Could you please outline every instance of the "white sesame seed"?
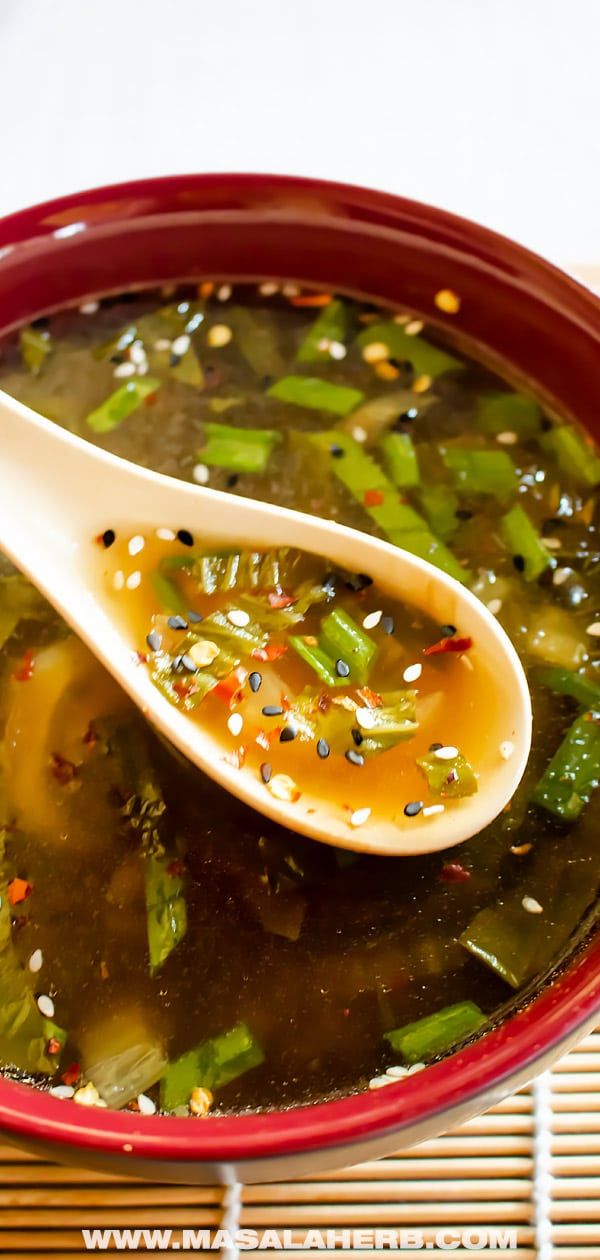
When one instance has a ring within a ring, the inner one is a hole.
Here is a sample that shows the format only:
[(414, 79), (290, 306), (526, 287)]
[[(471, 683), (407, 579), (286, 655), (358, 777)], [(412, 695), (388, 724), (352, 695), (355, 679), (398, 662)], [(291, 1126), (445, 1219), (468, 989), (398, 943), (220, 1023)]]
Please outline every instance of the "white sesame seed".
[(239, 628), (246, 627), (250, 621), (250, 616), (245, 610), (239, 609), (232, 609), (227, 614), (227, 618), (231, 624)]
[(86, 315), (90, 315), (94, 314), (98, 311), (99, 307), (99, 302), (94, 299), (79, 306), (79, 313)]
[(167, 527), (160, 527), (155, 530), (156, 537), (162, 541), (174, 541), (176, 537), (176, 532)]
[(143, 360), (138, 364), (136, 366), (136, 372), (138, 376), (142, 376), (148, 374), (148, 364), (147, 360)]
[(470, 672), (474, 672), (474, 667), (473, 663), (468, 654), (459, 654), (459, 660), (462, 666), (468, 669)]
[(63, 1085), (59, 1085), (51, 1088), (49, 1092), (51, 1096), (61, 1099), (69, 1099), (73, 1098), (75, 1091), (73, 1086)]
[(421, 675), (422, 671), (422, 665), (419, 663), (415, 663), (406, 668), (403, 673), (403, 680), (408, 683), (411, 683), (417, 681)]
[(180, 357), (184, 356), (190, 348), (191, 341), (190, 336), (184, 333), (177, 337), (172, 343), (172, 353)]
[(560, 550), (562, 547), (562, 543), (560, 539), (552, 537), (548, 538), (544, 537), (542, 540), (545, 547), (550, 550)]
[(350, 815), (350, 824), (354, 827), (358, 827), (362, 825), (367, 821), (371, 814), (371, 810), (370, 807), (363, 807), (356, 810)]
[(510, 741), (504, 741), (500, 744), (499, 749), (501, 757), (505, 760), (509, 760), (513, 754), (514, 750), (514, 744)]
[(122, 590), (124, 586), (125, 582), (125, 576), (122, 570), (117, 570), (113, 576), (113, 586), (115, 590)]
[(409, 1071), (408, 1067), (401, 1065), (393, 1065), (386, 1069), (386, 1075), (396, 1080), (402, 1079), (408, 1076)]
[(270, 792), (276, 799), (289, 803), (294, 803), (300, 798), (301, 794), (295, 781), (288, 775), (280, 773), (273, 776), (267, 785)]
[(144, 364), (146, 361), (146, 353), (143, 345), (141, 341), (135, 341), (131, 346), (129, 352), (130, 361), (137, 365)]
[(279, 286), (273, 282), (263, 282), (259, 287), (259, 292), (261, 296), (268, 297), (274, 296), (278, 292)]
[(455, 760), (459, 754), (458, 749), (454, 746), (448, 745), (434, 750), (435, 757), (443, 761)]
[(126, 361), (117, 365), (114, 369), (113, 374), (115, 378), (122, 378), (134, 376), (136, 372), (135, 363)]
[(140, 1094), (137, 1098), (137, 1104), (139, 1108), (140, 1114), (148, 1116), (155, 1114), (156, 1110), (156, 1105), (146, 1094)]
[(243, 716), (238, 712), (234, 712), (229, 717), (227, 721), (227, 726), (231, 734), (235, 737), (239, 736), (243, 727)]
[(383, 361), (389, 359), (390, 351), (388, 345), (382, 342), (371, 342), (364, 346), (362, 350), (362, 357), (364, 361), (370, 364), (375, 364)]
[(37, 998), (37, 1005), (39, 1010), (42, 1015), (50, 1019), (53, 1018), (55, 1011), (54, 1003), (48, 995), (42, 994)]
[(331, 358), (338, 361), (342, 360), (346, 357), (347, 351), (346, 347), (343, 343), (333, 340), (329, 346), (329, 353)]
[(393, 316), (393, 322), (400, 325), (404, 325), (410, 322), (411, 316), (407, 313), (398, 313)]
[(420, 334), (424, 326), (422, 320), (414, 319), (405, 324), (405, 330), (406, 334), (411, 336)]
[(227, 284), (223, 284), (217, 289), (216, 296), (218, 300), (223, 302), (228, 300), (232, 295), (232, 289), (231, 285)]
[(561, 586), (568, 579), (572, 572), (572, 570), (567, 567), (564, 567), (555, 569), (552, 580), (554, 586)]
[(359, 726), (365, 730), (373, 729), (377, 723), (376, 712), (368, 708), (361, 707), (356, 709), (355, 716)]
[(432, 804), (434, 805), (425, 806), (422, 811), (423, 817), (428, 817), (436, 815), (442, 813), (445, 809), (444, 805), (440, 804)]
[(158, 352), (166, 352), (171, 350), (171, 341), (166, 338), (158, 338), (154, 343), (154, 349)]
[(134, 571), (126, 578), (126, 585), (127, 589), (132, 590), (136, 589), (140, 586), (142, 578), (141, 571)]
[(205, 485), (208, 483), (210, 476), (210, 471), (207, 465), (200, 463), (195, 465), (192, 471), (193, 480), (200, 485)]
[(228, 344), (232, 339), (233, 334), (231, 328), (223, 324), (216, 324), (209, 328), (207, 335), (207, 339), (208, 345), (212, 348), (222, 348)]
[(586, 631), (587, 634), (593, 637), (600, 637), (600, 621), (596, 621), (587, 626)]
[(377, 1076), (371, 1079), (368, 1086), (369, 1090), (376, 1090), (390, 1085), (394, 1083), (394, 1078), (387, 1075)]
[(493, 616), (497, 616), (500, 611), (502, 607), (502, 600), (498, 598), (494, 598), (487, 603), (487, 607), (489, 611)]
[(360, 426), (355, 426), (352, 430), (352, 436), (355, 441), (362, 443), (366, 441), (368, 436), (367, 430)]
[(538, 914), (543, 913), (543, 907), (536, 899), (526, 894), (522, 899), (521, 904), (523, 908), (529, 913), (534, 914)]
[(426, 1066), (426, 1064), (422, 1062), (417, 1063), (413, 1064), (409, 1067), (407, 1075), (410, 1076), (415, 1074), (423, 1070)]
[(33, 973), (39, 972), (43, 964), (43, 957), (42, 950), (38, 948), (32, 954), (29, 959), (28, 964), (29, 970)]
[(496, 435), (496, 441), (502, 445), (515, 445), (518, 441), (518, 437), (516, 433), (512, 431), (505, 431)]
[(379, 623), (383, 615), (383, 610), (377, 610), (367, 614), (362, 621), (363, 628), (368, 629), (375, 628)]
[(282, 291), (284, 296), (290, 298), (298, 296), (300, 293), (300, 287), (295, 283), (289, 282), (284, 285)]
[(145, 543), (144, 537), (140, 535), (135, 535), (128, 541), (128, 552), (130, 556), (134, 556), (143, 550)]

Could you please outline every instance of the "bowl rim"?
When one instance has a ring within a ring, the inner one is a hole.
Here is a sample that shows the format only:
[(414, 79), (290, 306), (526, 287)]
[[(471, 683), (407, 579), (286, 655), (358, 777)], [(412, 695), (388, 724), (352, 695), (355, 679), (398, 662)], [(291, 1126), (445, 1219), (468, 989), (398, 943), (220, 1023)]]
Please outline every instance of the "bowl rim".
[[(129, 1155), (148, 1162), (231, 1161), (239, 1162), (327, 1149), (347, 1147), (441, 1117), (455, 1107), (469, 1108), (472, 1114), (535, 1073), (535, 1065), (587, 1031), (600, 1011), (600, 933), (596, 932), (564, 967), (522, 1009), (463, 1048), (420, 1073), (376, 1091), (367, 1090), (338, 1099), (265, 1112), (206, 1117), (200, 1125), (187, 1117), (141, 1117), (137, 1113), (86, 1108), (0, 1075), (0, 1131), (31, 1145), (47, 1143), (114, 1158)], [(362, 186), (287, 175), (231, 172), (165, 175), (86, 189), (13, 212), (0, 220), (0, 258), (13, 247), (56, 232), (56, 214), (74, 224), (85, 206), (106, 204), (112, 224), (126, 226), (134, 202), (136, 218), (184, 210), (177, 199), (180, 192), (208, 193), (222, 191), (226, 197), (263, 191), (320, 195), (353, 211), (374, 228), (386, 223), (407, 224), (467, 252), (489, 259), (510, 273), (516, 269), (547, 302), (559, 301), (574, 319), (600, 328), (600, 300), (565, 272), (505, 236), (442, 209)]]

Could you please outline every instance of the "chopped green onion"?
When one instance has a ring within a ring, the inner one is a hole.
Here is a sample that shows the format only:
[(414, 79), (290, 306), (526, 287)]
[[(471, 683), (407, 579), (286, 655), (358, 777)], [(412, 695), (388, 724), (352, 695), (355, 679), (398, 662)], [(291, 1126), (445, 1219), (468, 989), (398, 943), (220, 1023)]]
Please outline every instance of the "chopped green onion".
[(402, 326), (392, 321), (371, 323), (357, 336), (357, 344), (362, 348), (373, 343), (385, 344), (389, 352), (389, 357), (403, 362), (408, 361), (412, 366), (416, 374), (424, 374), (435, 378), (449, 371), (457, 371), (464, 367), (463, 363), (445, 351), (416, 336), (408, 334)]
[(434, 533), (444, 540), (451, 538), (458, 526), (458, 519), (456, 515), (459, 504), (457, 495), (450, 487), (443, 485), (423, 486), (420, 496), (421, 503), (428, 521)]
[(368, 399), (349, 415), (337, 423), (336, 427), (354, 436), (356, 431), (363, 429), (365, 436), (364, 441), (368, 444), (374, 444), (402, 414), (412, 409), (422, 416), (434, 400), (421, 396), (417, 397), (411, 390), (402, 389)]
[(411, 436), (407, 433), (389, 433), (380, 441), (380, 448), (389, 474), (395, 485), (399, 488), (407, 488), (417, 486), (420, 482), (419, 468), (417, 454)]
[(468, 760), (459, 751), (455, 757), (448, 759), (440, 759), (434, 751), (417, 759), (417, 765), (423, 772), (427, 780), (430, 791), (435, 795), (451, 799), (456, 799), (472, 795), (478, 791), (477, 778)]
[(579, 672), (567, 669), (550, 667), (535, 669), (533, 676), (536, 681), (556, 693), (570, 696), (586, 709), (595, 709), (600, 711), (600, 684)]
[(193, 1090), (199, 1087), (214, 1091), (221, 1088), (242, 1074), (264, 1062), (264, 1055), (260, 1046), (247, 1026), (242, 1022), (229, 1031), (203, 1043), (168, 1065), (161, 1082), (160, 1095), (161, 1109), (168, 1111), (187, 1105)]
[(21, 354), (26, 366), (32, 374), (38, 375), (47, 357), (51, 353), (52, 347), (49, 333), (43, 330), (36, 329), (30, 326), (22, 329), (19, 335), (19, 342)]
[(187, 911), (184, 893), (184, 880), (179, 871), (177, 859), (172, 856), (157, 856), (150, 854), (145, 859), (145, 888), (150, 972), (153, 976), (187, 932)]
[(518, 989), (530, 975), (532, 955), (539, 944), (541, 936), (547, 933), (547, 924), (541, 916), (530, 915), (519, 903), (511, 906), (502, 905), (480, 911), (459, 938), (460, 944), (512, 987)]
[(309, 665), (322, 682), (329, 686), (347, 685), (347, 680), (336, 675), (334, 659), (320, 648), (318, 644), (309, 644), (303, 636), (289, 636), (288, 642), (305, 663)]
[(572, 821), (578, 817), (600, 782), (600, 712), (589, 712), (577, 718), (568, 731), (537, 785), (532, 796), (532, 801), (565, 821)]
[(86, 416), (86, 423), (94, 432), (101, 433), (110, 432), (139, 407), (143, 401), (158, 390), (160, 383), (158, 379), (146, 376), (133, 380), (129, 380), (112, 394), (97, 408)]
[(401, 1054), (404, 1060), (411, 1064), (427, 1060), (448, 1050), (453, 1046), (477, 1032), (487, 1021), (483, 1013), (477, 1005), (470, 1001), (463, 1001), (450, 1006), (402, 1027), (386, 1033), (385, 1038), (395, 1052)]
[(522, 507), (518, 504), (502, 517), (501, 524), (502, 538), (514, 557), (521, 557), (524, 576), (527, 581), (535, 581), (552, 561), (551, 555), (545, 546), (541, 537)]
[(222, 468), (239, 473), (264, 473), (275, 445), (281, 441), (281, 434), (274, 430), (252, 429), (243, 429), (214, 422), (207, 422), (204, 427), (207, 440), (205, 447), (198, 453), (198, 458), (208, 465)]
[(573, 427), (568, 425), (561, 425), (551, 429), (540, 437), (541, 448), (555, 459), (560, 472), (573, 479), (579, 485), (592, 488), (600, 484), (600, 457), (596, 454), (593, 444)]
[(515, 433), (518, 439), (525, 441), (539, 433), (541, 418), (541, 410), (537, 402), (528, 396), (515, 392), (492, 393), (481, 396), (476, 419), (478, 427), (486, 433), (494, 436), (506, 432)]
[(279, 339), (276, 318), (269, 312), (237, 306), (228, 307), (228, 322), (233, 330), (235, 344), (257, 376), (275, 378), (283, 375), (287, 366), (279, 346)]
[(490, 494), (499, 499), (503, 499), (512, 495), (517, 490), (517, 472), (514, 464), (505, 451), (494, 451), (455, 449), (446, 449), (441, 452), (445, 465), (453, 475), (455, 487), (459, 493), (474, 494)]
[(354, 409), (365, 398), (361, 391), (350, 387), (337, 385), (323, 379), (304, 376), (287, 376), (278, 381), (266, 391), (268, 395), (280, 401), (311, 409), (327, 411), (343, 416)]
[(324, 307), (307, 333), (301, 345), (297, 355), (297, 362), (329, 361), (330, 357), (328, 345), (323, 349), (321, 344), (324, 340), (329, 343), (333, 341), (344, 342), (347, 336), (349, 319), (348, 307), (342, 300), (336, 299)]
[(370, 667), (377, 652), (376, 646), (373, 641), (343, 608), (336, 608), (322, 620), (318, 637), (320, 648), (335, 660), (342, 659), (350, 668), (350, 674), (346, 680), (346, 684), (357, 682), (364, 684), (367, 680)]
[(167, 578), (161, 570), (150, 572), (150, 580), (156, 596), (163, 612), (168, 613), (183, 613), (186, 608), (186, 603), (176, 585)]

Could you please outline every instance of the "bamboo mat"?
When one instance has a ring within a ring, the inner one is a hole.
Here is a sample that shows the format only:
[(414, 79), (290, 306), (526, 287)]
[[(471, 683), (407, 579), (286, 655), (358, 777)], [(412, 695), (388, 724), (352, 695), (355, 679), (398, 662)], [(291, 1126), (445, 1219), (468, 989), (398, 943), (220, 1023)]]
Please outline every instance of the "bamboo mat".
[[(460, 1247), (446, 1253), (460, 1258), (509, 1260), (600, 1260), (600, 1030), (534, 1084), (448, 1135), (374, 1163), (370, 1162), (314, 1179), (230, 1189), (155, 1185), (47, 1163), (9, 1146), (0, 1146), (0, 1255), (7, 1260), (22, 1260), (27, 1256), (65, 1258), (85, 1254), (81, 1228), (241, 1228), (291, 1230), (296, 1246), (307, 1229), (422, 1229), (430, 1254), (443, 1255), (435, 1246), (435, 1230), (511, 1228), (516, 1231), (517, 1249)], [(290, 1249), (277, 1251), (285, 1260), (316, 1253)], [(419, 1251), (399, 1249), (394, 1255), (413, 1258)], [(367, 1258), (387, 1254), (367, 1249), (358, 1253)], [(339, 1256), (350, 1255), (340, 1238)]]

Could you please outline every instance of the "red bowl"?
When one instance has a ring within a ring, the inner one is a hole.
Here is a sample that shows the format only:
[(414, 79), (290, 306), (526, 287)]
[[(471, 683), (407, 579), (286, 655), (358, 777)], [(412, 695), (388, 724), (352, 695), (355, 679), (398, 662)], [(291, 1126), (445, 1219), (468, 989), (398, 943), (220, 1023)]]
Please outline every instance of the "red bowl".
[[(16, 214), (0, 222), (0, 332), (63, 305), (123, 289), (197, 277), (298, 279), (409, 307), (434, 323), (448, 326), (464, 346), (490, 362), (509, 362), (516, 380), (525, 379), (561, 414), (572, 415), (598, 436), (600, 384), (600, 303), (570, 278), (509, 240), (443, 211), (370, 190), (303, 179), (252, 175), (190, 175), (136, 182), (78, 193)], [(533, 999), (471, 1045), (417, 1075), (382, 1090), (280, 1112), (194, 1120), (85, 1109), (9, 1080), (0, 1079), (0, 1128), (4, 1137), (55, 1158), (148, 1178), (184, 1182), (277, 1180), (363, 1160), (435, 1135), (491, 1105), (539, 1072), (590, 1028), (600, 1012), (600, 934), (595, 933)], [(442, 317), (433, 299), (440, 288), (450, 288), (462, 296), (459, 316)]]

